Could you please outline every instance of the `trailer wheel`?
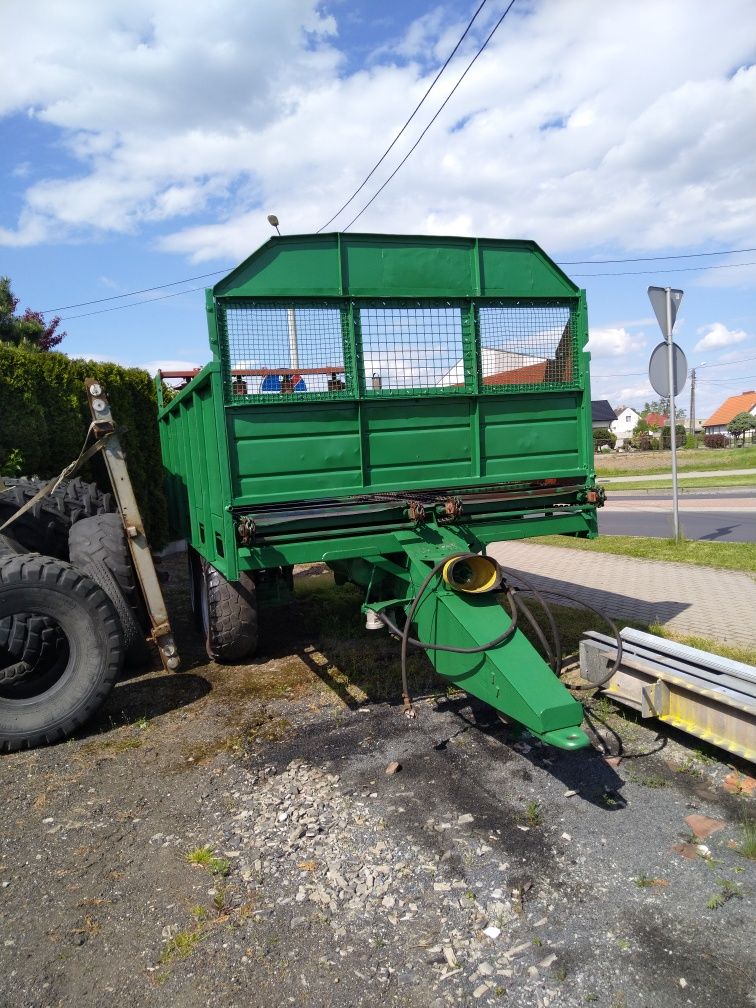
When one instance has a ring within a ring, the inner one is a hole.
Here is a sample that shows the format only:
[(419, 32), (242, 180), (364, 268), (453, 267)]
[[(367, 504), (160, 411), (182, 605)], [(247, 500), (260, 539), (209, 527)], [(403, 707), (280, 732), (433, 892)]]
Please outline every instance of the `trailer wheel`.
[[(70, 527), (80, 520), (91, 516), (113, 512), (114, 504), (111, 494), (101, 492), (95, 485), (77, 478), (63, 483), (52, 493), (38, 501), (8, 527), (13, 536), (25, 550), (68, 560), (68, 534)], [(45, 485), (45, 481), (28, 478), (4, 478), (5, 490), (0, 493), (0, 524), (2, 524), (27, 502)]]
[(200, 600), (202, 619), (208, 657), (223, 663), (236, 663), (257, 651), (258, 637), (258, 625), (255, 586), (251, 577), (242, 571), (239, 582), (230, 582), (213, 566), (203, 560), (200, 584)]
[(13, 751), (65, 739), (96, 712), (112, 687), (120, 669), (124, 655), (122, 634), (115, 608), (106, 594), (88, 577), (66, 563), (54, 558), (27, 554), (0, 559), (0, 620), (20, 614), (52, 621), (63, 637), (51, 666), (18, 661), (0, 670), (0, 751)]
[(118, 514), (103, 514), (78, 521), (71, 529), (69, 535), (69, 550), (71, 563), (90, 577), (103, 589), (115, 606), (123, 631), (127, 662), (133, 665), (146, 664), (150, 659), (150, 651), (146, 641), (148, 621), (121, 518)]

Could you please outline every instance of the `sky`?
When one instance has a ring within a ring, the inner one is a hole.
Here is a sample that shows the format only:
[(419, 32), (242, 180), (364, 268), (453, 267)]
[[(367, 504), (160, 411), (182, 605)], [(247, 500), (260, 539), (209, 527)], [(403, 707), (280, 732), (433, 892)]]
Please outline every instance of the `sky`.
[[(267, 214), (278, 214), (284, 234), (307, 233), (321, 228), (364, 179), (416, 105), (455, 45), (480, 2), (416, 0), (210, 0), (194, 6), (179, 0), (5, 0), (0, 7), (0, 36), (7, 42), (0, 65), (0, 274), (9, 275), (21, 306), (61, 315), (65, 353), (148, 367), (197, 366), (208, 360), (203, 291), (271, 235)], [(350, 230), (534, 239), (588, 294), (593, 398), (638, 407), (657, 397), (647, 382), (648, 357), (661, 338), (647, 295), (649, 284), (685, 290), (674, 334), (696, 372), (696, 416), (706, 418), (726, 396), (756, 387), (756, 27), (750, 0), (517, 0), (411, 157)], [(414, 144), (508, 5), (504, 0), (487, 0), (467, 36), (412, 123), (364, 189), (327, 230), (343, 230)], [(119, 295), (178, 281), (182, 284), (126, 298)], [(689, 384), (677, 404), (688, 409)]]

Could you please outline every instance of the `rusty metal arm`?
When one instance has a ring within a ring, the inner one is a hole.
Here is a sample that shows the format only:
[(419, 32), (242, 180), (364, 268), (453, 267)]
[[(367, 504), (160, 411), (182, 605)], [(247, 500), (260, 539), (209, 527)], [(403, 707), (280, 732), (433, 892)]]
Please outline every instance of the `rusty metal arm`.
[(125, 531), (132, 559), (141, 589), (151, 626), (151, 636), (158, 648), (163, 666), (168, 670), (176, 670), (181, 662), (173, 636), (161, 588), (126, 464), (125, 454), (116, 429), (109, 402), (102, 386), (94, 380), (87, 380), (86, 389), (92, 417), (95, 436), (99, 439), (107, 437), (102, 452)]

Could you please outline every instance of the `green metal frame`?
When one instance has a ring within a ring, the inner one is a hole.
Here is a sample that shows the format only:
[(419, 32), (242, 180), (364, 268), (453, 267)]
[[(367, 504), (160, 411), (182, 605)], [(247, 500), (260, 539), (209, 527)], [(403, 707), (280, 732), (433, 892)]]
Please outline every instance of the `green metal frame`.
[[(411, 597), (434, 559), (461, 549), (480, 550), (490, 543), (549, 533), (595, 537), (597, 494), (593, 466), (585, 294), (533, 242), (338, 233), (273, 238), (207, 292), (206, 304), (212, 361), (167, 403), (158, 377), (159, 421), (171, 525), (231, 581), (243, 570), (255, 571), (321, 560), (371, 591), (373, 601)], [(339, 307), (345, 367), (350, 379), (346, 390), (274, 396), (233, 395), (225, 313), (229, 307), (253, 305)], [(359, 309), (375, 304), (461, 307), (464, 385), (376, 390), (365, 388)], [(588, 744), (578, 728), (581, 710), (518, 631), (508, 644), (471, 661), (443, 652), (429, 652), (439, 672), (528, 726), (535, 733), (567, 749)], [(479, 313), (484, 306), (568, 307), (572, 337), (570, 381), (490, 386), (482, 378)], [(419, 607), (416, 626), (421, 639), (483, 642), (494, 635), (496, 601), (437, 589)], [(462, 503), (449, 519), (442, 509), (452, 496)], [(409, 505), (417, 495), (427, 504), (425, 517)], [(394, 565), (394, 585), (384, 573)]]

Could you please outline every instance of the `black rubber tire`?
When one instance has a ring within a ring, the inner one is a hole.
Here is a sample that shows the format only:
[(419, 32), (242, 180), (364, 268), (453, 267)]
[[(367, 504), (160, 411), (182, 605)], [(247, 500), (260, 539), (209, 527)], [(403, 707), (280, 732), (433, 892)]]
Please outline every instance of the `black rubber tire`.
[(90, 577), (104, 590), (115, 606), (123, 631), (127, 662), (131, 665), (142, 665), (150, 662), (151, 654), (146, 640), (148, 621), (121, 518), (118, 514), (105, 514), (83, 519), (72, 526), (69, 535), (69, 553), (71, 563)]
[(15, 687), (0, 687), (0, 751), (13, 751), (59, 741), (69, 736), (97, 711), (115, 682), (124, 658), (123, 637), (115, 608), (105, 593), (92, 580), (70, 565), (55, 558), (27, 554), (0, 559), (0, 619), (28, 612), (52, 619), (65, 636), (66, 644), (55, 668), (38, 675), (35, 670), (22, 681), (24, 688), (21, 694), (15, 693)]
[[(101, 492), (95, 485), (76, 478), (63, 483), (51, 494), (38, 501), (26, 512), (10, 524), (7, 530), (26, 550), (68, 560), (68, 534), (70, 527), (80, 520), (92, 516), (113, 512), (115, 508), (111, 494)], [(46, 481), (24, 477), (16, 479), (3, 478), (6, 490), (0, 493), (0, 526), (26, 503), (45, 485)]]
[[(55, 622), (45, 617), (20, 613), (0, 619), (0, 673), (9, 666), (20, 661), (39, 668), (50, 667), (62, 642), (60, 630)], [(19, 543), (7, 536), (0, 534), (0, 559), (29, 553)]]
[(208, 657), (218, 662), (231, 664), (239, 662), (255, 653), (258, 645), (258, 624), (255, 585), (253, 580), (247, 573), (241, 573), (239, 582), (230, 582), (213, 566), (203, 560), (200, 590), (202, 619)]

